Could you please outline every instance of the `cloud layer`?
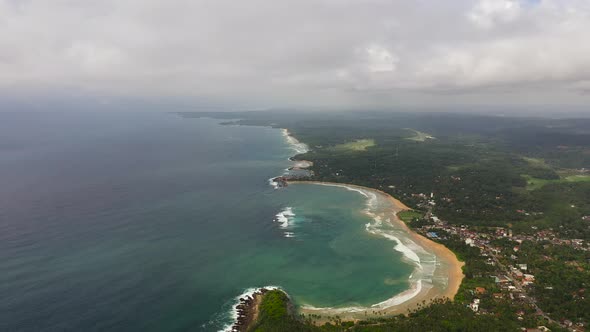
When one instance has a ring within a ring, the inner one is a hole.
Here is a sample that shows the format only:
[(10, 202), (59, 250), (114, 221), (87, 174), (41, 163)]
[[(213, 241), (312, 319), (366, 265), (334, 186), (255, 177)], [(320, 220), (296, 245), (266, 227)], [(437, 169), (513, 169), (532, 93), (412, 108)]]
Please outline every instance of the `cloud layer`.
[(178, 97), (235, 102), (252, 107), (384, 107), (399, 105), (511, 104), (587, 104), (590, 99), (590, 3), (586, 0), (455, 0), (451, 1), (341, 0), (254, 0), (246, 1), (212, 0), (87, 0), (0, 0), (0, 90), (26, 94), (31, 91), (71, 89), (91, 94), (105, 95)]

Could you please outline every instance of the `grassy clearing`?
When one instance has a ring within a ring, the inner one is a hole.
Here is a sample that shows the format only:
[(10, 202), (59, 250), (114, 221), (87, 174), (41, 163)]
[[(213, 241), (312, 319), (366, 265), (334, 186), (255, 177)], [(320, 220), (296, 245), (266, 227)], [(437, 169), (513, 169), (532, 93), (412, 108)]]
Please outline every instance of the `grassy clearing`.
[(557, 182), (562, 181), (561, 179), (555, 180), (549, 180), (536, 178), (532, 177), (529, 175), (523, 175), (527, 182), (526, 187), (527, 190), (535, 190), (540, 188), (549, 183)]
[(523, 157), (524, 160), (528, 162), (530, 166), (544, 168), (550, 168), (550, 166), (546, 164), (546, 163), (543, 159), (537, 158), (527, 157)]
[(375, 141), (372, 139), (360, 139), (354, 141), (343, 144), (336, 145), (331, 149), (338, 151), (364, 151), (370, 147), (376, 146), (375, 145)]
[(526, 190), (535, 190), (540, 188), (550, 183), (578, 182), (583, 182), (590, 181), (590, 175), (570, 175), (560, 178), (561, 179), (550, 180), (535, 178), (528, 175), (523, 175), (527, 181)]
[(568, 182), (583, 182), (590, 181), (590, 175), (569, 175), (571, 176), (568, 176), (564, 179)]
[(423, 217), (423, 213), (412, 210), (408, 210), (397, 213), (397, 215), (400, 219), (406, 223), (410, 222), (415, 218), (421, 218)]

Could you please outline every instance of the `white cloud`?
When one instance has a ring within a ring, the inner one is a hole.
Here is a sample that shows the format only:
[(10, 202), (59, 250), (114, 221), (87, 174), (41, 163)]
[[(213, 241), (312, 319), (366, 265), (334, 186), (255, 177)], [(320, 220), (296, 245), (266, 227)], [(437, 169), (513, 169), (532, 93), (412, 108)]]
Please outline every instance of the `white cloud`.
[(273, 0), (232, 1), (228, 0), (105, 0), (101, 1), (41, 0), (0, 0), (0, 92), (68, 87), (102, 95), (177, 96), (240, 102), (265, 106), (351, 106), (433, 103), (431, 104), (521, 102), (521, 95), (537, 95), (540, 102), (588, 103), (587, 83), (590, 79), (590, 47), (587, 36), (590, 26), (590, 2), (582, 0), (511, 1), (507, 0), (406, 1), (398, 0)]
[(119, 65), (124, 61), (122, 51), (115, 47), (104, 45), (98, 45), (95, 43), (85, 41), (81, 42), (73, 42), (72, 45), (65, 50), (66, 59), (73, 65), (78, 67), (83, 71), (100, 74), (102, 71), (111, 69)]
[(491, 28), (498, 23), (507, 23), (516, 20), (520, 14), (521, 10), (521, 6), (519, 0), (480, 0), (468, 14), (468, 18), (479, 27), (484, 28)]
[(391, 72), (395, 71), (396, 67), (396, 63), (399, 61), (395, 55), (384, 47), (377, 45), (373, 45), (365, 49), (367, 54), (368, 68), (369, 72)]

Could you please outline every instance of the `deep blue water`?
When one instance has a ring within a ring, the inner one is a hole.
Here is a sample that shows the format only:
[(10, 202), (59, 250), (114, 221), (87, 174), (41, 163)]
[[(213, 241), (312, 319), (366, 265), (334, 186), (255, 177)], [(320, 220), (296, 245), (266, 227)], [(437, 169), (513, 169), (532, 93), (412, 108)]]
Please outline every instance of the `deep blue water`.
[[(287, 158), (294, 153), (276, 128), (221, 126), (211, 119), (185, 119), (173, 114), (159, 113), (55, 113), (0, 113), (0, 331), (207, 331), (219, 329), (229, 321), (228, 313), (235, 297), (251, 286), (281, 285), (298, 301), (323, 306), (356, 303), (370, 304), (403, 290), (406, 284), (384, 285), (383, 279), (406, 279), (412, 268), (400, 262), (400, 256), (386, 240), (371, 239), (362, 229), (367, 217), (360, 213), (365, 200), (359, 195), (339, 188), (300, 185), (277, 191), (268, 185), (268, 178), (282, 173), (289, 164)], [(290, 230), (296, 237), (288, 238), (273, 216), (287, 207), (293, 207), (298, 225)]]

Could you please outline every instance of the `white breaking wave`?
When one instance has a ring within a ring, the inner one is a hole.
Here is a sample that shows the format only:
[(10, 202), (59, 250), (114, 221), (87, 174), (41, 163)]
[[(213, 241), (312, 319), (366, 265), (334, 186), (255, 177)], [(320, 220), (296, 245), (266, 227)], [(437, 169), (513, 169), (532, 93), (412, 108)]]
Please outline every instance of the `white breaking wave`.
[(294, 217), (295, 215), (295, 214), (292, 209), (291, 207), (287, 207), (282, 213), (284, 213), (282, 214), (288, 217)]
[(381, 235), (388, 239), (392, 240), (398, 243), (396, 245), (394, 248), (397, 251), (403, 254), (406, 258), (415, 263), (419, 266), (421, 267), (421, 260), (419, 256), (412, 250), (407, 246), (398, 238), (392, 235), (387, 234), (383, 233)]
[(280, 225), (280, 227), (286, 230), (290, 230), (283, 233), (286, 238), (294, 238), (295, 234), (292, 230), (296, 215), (293, 211), (292, 207), (286, 207), (280, 212), (275, 215), (275, 219)]
[(278, 223), (280, 224), (281, 228), (288, 228), (290, 224), (290, 223), (295, 215), (291, 207), (286, 207), (284, 210), (276, 214), (275, 218)]
[(303, 305), (302, 308), (306, 310), (323, 311), (331, 311), (329, 312), (333, 314), (346, 313), (362, 312), (367, 310), (369, 308), (365, 307), (361, 307), (359, 306), (351, 307), (338, 308), (328, 307), (322, 307), (320, 308), (309, 305)]
[(271, 186), (275, 189), (278, 189), (279, 188), (279, 184), (278, 183), (274, 181), (274, 178), (270, 178), (268, 181)]
[(289, 131), (287, 129), (283, 129), (282, 132), (287, 142), (291, 147), (297, 154), (301, 154), (305, 153), (309, 151), (309, 147), (304, 143), (298, 141), (297, 139), (290, 135)]
[[(372, 218), (374, 222), (365, 224), (366, 230), (372, 234), (379, 235), (396, 242), (394, 249), (402, 254), (405, 258), (416, 266), (413, 272), (409, 277), (410, 283), (409, 289), (384, 301), (374, 304), (370, 307), (364, 307), (358, 306), (342, 308), (318, 308), (304, 304), (303, 309), (327, 311), (334, 313), (342, 313), (361, 312), (373, 308), (385, 309), (408, 301), (425, 291), (433, 287), (433, 278), (437, 263), (437, 257), (425, 251), (425, 249), (406, 237), (403, 230), (383, 230), (383, 221), (376, 211), (380, 204), (377, 194), (372, 191), (342, 184), (318, 183), (320, 185), (339, 187), (358, 193), (366, 198), (366, 208), (364, 212)], [(283, 229), (290, 229), (296, 216), (291, 207), (287, 207), (275, 215), (275, 219)], [(309, 151), (308, 146), (290, 135), (287, 129), (282, 129), (283, 134), (287, 142), (296, 153), (301, 154)], [(238, 317), (238, 312), (236, 306), (240, 304), (240, 298), (251, 296), (262, 288), (250, 288), (236, 298), (236, 302), (232, 309), (231, 316), (235, 323)], [(287, 238), (295, 237), (295, 233), (291, 231), (285, 231), (283, 235)], [(220, 332), (231, 332), (233, 323), (224, 327)], [(268, 183), (278, 190), (279, 185), (270, 178)], [(278, 289), (278, 286), (266, 286), (265, 289)], [(403, 238), (407, 241), (403, 242), (399, 238)], [(310, 165), (300, 165), (306, 167)], [(421, 257), (430, 259), (421, 259)]]
[(377, 207), (377, 201), (378, 203), (377, 195), (373, 192), (359, 188), (349, 186), (344, 184), (328, 183), (315, 183), (319, 185), (344, 188), (345, 190), (356, 192), (367, 198), (366, 204), (368, 209), (364, 211), (365, 213), (373, 215), (371, 210)]
[[(343, 184), (317, 183), (321, 185), (339, 187), (356, 192), (367, 198), (366, 207), (364, 211), (373, 221), (365, 224), (366, 231), (372, 234), (383, 237), (396, 243), (393, 249), (401, 253), (407, 261), (411, 262), (415, 267), (413, 273), (409, 276), (410, 284), (409, 289), (386, 300), (371, 306), (371, 308), (376, 308), (383, 309), (403, 303), (428, 290), (433, 287), (433, 279), (437, 264), (437, 257), (427, 251), (412, 240), (404, 229), (398, 229), (390, 223), (390, 219), (386, 219), (387, 223), (382, 222), (384, 218), (378, 209), (380, 202), (377, 194), (371, 191)], [(369, 308), (361, 307), (331, 308), (316, 308), (312, 306), (304, 306), (304, 308), (312, 310), (328, 311), (335, 313), (357, 312), (366, 310)]]
[[(400, 236), (396, 236), (381, 228), (383, 224), (382, 218), (374, 212), (378, 204), (378, 198), (376, 193), (358, 188), (345, 185), (327, 183), (319, 185), (332, 186), (346, 188), (347, 190), (359, 193), (367, 198), (367, 208), (364, 212), (373, 219), (374, 223), (367, 223), (365, 227), (367, 231), (373, 234), (382, 236), (388, 239), (396, 242), (395, 250), (403, 254), (405, 258), (414, 263), (415, 263), (418, 268), (422, 268), (422, 261), (416, 251), (420, 251), (424, 254), (429, 255), (423, 248), (408, 238), (404, 237), (406, 243), (400, 239)], [(397, 231), (397, 233), (402, 233), (401, 231)], [(403, 236), (405, 234), (399, 234)]]
[(410, 286), (411, 288), (391, 298), (379, 303), (372, 305), (373, 308), (386, 308), (397, 305), (401, 304), (413, 298), (419, 294), (422, 290), (422, 280), (418, 280)]
[[(292, 137), (287, 129), (282, 129), (282, 133), (290, 147), (296, 154), (302, 154), (308, 152), (310, 148), (306, 144), (299, 142), (296, 138)], [(290, 168), (293, 167), (306, 168), (311, 166), (311, 163), (308, 161), (294, 161), (289, 158), (288, 160), (292, 162), (292, 166), (285, 169), (284, 170), (282, 175), (286, 175), (289, 174)], [(275, 189), (281, 188), (277, 182), (273, 181), (274, 177), (268, 180), (269, 184)]]
[[(339, 308), (326, 307), (320, 308), (308, 305), (303, 306), (301, 307), (307, 310), (322, 311), (329, 311), (333, 314), (352, 313), (366, 311), (371, 308), (384, 309), (397, 305), (399, 305), (410, 300), (421, 293), (424, 289), (422, 280), (418, 280), (411, 283), (411, 285), (409, 289), (386, 300), (372, 305), (369, 307), (364, 307), (358, 306)], [(431, 286), (427, 287), (431, 289)]]
[[(338, 308), (329, 307), (319, 308), (309, 305), (302, 305), (303, 309), (312, 311), (327, 312), (334, 314), (357, 313), (373, 309), (383, 310), (407, 302), (422, 293), (428, 292), (434, 285), (434, 273), (438, 264), (436, 255), (428, 252), (422, 247), (413, 241), (405, 229), (400, 229), (390, 223), (390, 219), (385, 217), (383, 213), (377, 208), (383, 204), (376, 193), (360, 188), (352, 187), (342, 184), (332, 184), (328, 183), (318, 185), (341, 187), (356, 192), (367, 198), (365, 213), (372, 218), (373, 221), (365, 224), (366, 231), (372, 234), (383, 237), (396, 243), (393, 249), (403, 254), (404, 258), (415, 266), (414, 270), (409, 277), (410, 288), (381, 302), (372, 305), (368, 307), (360, 306), (354, 306)], [(286, 208), (277, 215), (277, 221), (288, 227), (291, 223), (290, 218), (294, 218), (295, 214), (290, 207)], [(291, 232), (285, 232), (285, 237), (291, 237), (295, 235)], [(437, 285), (441, 282), (437, 280)]]

